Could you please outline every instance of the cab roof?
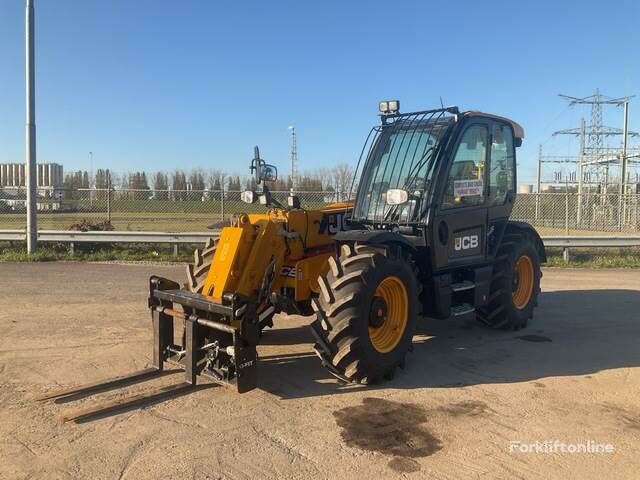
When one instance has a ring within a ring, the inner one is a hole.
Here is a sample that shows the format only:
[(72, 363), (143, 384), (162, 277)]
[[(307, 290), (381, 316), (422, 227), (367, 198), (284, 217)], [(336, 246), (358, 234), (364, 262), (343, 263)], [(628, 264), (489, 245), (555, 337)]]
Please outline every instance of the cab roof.
[(520, 139), (520, 140), (524, 139), (524, 130), (522, 126), (516, 122), (508, 118), (492, 114), (482, 112), (478, 111), (467, 111), (462, 113), (463, 116), (468, 117), (476, 117), (474, 116), (489, 118), (502, 121), (507, 123), (511, 125), (513, 129), (515, 137)]

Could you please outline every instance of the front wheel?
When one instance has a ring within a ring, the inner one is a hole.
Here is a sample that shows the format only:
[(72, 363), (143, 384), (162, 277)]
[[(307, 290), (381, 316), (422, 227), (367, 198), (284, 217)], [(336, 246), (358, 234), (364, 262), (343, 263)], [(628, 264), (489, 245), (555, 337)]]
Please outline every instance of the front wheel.
[(329, 258), (330, 268), (328, 274), (319, 278), (321, 293), (316, 302), (320, 320), (314, 322), (313, 327), (319, 341), (317, 347), (319, 353), (331, 371), (349, 382), (371, 383), (393, 376), (395, 368), (404, 364), (406, 353), (410, 350), (417, 320), (419, 304), (417, 279), (410, 259), (385, 248), (366, 245), (343, 245), (339, 259)]

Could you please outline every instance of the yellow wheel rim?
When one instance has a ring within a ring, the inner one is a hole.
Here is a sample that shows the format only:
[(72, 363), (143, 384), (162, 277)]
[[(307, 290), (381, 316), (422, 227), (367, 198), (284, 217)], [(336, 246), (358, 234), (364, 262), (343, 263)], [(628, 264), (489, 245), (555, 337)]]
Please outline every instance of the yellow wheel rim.
[(524, 309), (528, 304), (532, 296), (534, 281), (534, 270), (532, 260), (527, 255), (523, 255), (518, 258), (515, 266), (514, 289), (513, 287), (512, 296), (513, 302), (515, 307), (520, 310)]
[(375, 327), (369, 326), (369, 334), (372, 344), (377, 351), (381, 353), (387, 353), (393, 350), (398, 344), (402, 338), (408, 321), (408, 312), (409, 308), (407, 292), (404, 283), (397, 277), (391, 276), (384, 279), (378, 286), (374, 295), (383, 300), (386, 305), (386, 314), (381, 325)]

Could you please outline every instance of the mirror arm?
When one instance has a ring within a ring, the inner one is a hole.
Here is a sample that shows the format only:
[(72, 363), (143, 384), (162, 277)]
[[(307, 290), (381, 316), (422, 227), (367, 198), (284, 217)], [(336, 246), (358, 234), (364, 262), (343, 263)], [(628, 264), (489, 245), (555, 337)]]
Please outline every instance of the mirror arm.
[(271, 196), (271, 193), (266, 183), (263, 183), (262, 188), (262, 194), (267, 196), (267, 198), (268, 202), (267, 202), (266, 206), (274, 206), (283, 210), (289, 210), (288, 206), (285, 206)]

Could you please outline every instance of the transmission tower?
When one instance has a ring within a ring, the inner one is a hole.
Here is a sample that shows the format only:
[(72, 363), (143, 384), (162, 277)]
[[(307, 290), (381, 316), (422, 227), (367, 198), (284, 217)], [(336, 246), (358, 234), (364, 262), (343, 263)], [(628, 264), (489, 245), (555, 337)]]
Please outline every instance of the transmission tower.
[(297, 153), (297, 147), (296, 134), (294, 126), (289, 126), (290, 134), (290, 151), (291, 173), (291, 186), (292, 192), (296, 187)]
[[(599, 205), (593, 205), (588, 197), (587, 202), (592, 210), (603, 218), (617, 215), (620, 228), (628, 210), (623, 198), (628, 191), (629, 181), (627, 167), (632, 164), (637, 166), (640, 151), (636, 148), (627, 148), (627, 137), (639, 137), (639, 133), (628, 130), (628, 105), (633, 96), (614, 98), (603, 95), (597, 88), (594, 94), (583, 98), (560, 94), (560, 97), (568, 101), (569, 106), (582, 105), (590, 105), (591, 109), (589, 125), (582, 118), (580, 127), (557, 131), (552, 135), (570, 135), (579, 137), (579, 152), (577, 157), (567, 157), (566, 162), (576, 164), (578, 171), (574, 177), (577, 181), (578, 202), (577, 207), (577, 224), (581, 223), (583, 211), (584, 193), (588, 196), (594, 193), (599, 194)], [(624, 106), (624, 114), (623, 129), (603, 125), (603, 109), (604, 105)], [(606, 138), (622, 136), (622, 146), (610, 146), (606, 144)], [(539, 172), (542, 163), (553, 162), (551, 157), (545, 158), (539, 155)], [(608, 195), (610, 187), (615, 187), (614, 191), (618, 196), (617, 200)], [(613, 173), (618, 175), (617, 182), (609, 169), (613, 167)], [(537, 182), (540, 186), (540, 174)], [(612, 210), (617, 206), (617, 210)]]
[[(609, 165), (615, 163), (620, 163), (620, 148), (608, 148), (604, 141), (608, 137), (625, 135), (623, 129), (611, 127), (603, 125), (603, 105), (623, 106), (628, 103), (633, 96), (614, 98), (608, 97), (600, 93), (598, 88), (595, 93), (589, 96), (580, 98), (562, 94), (558, 95), (569, 102), (569, 106), (582, 105), (591, 105), (590, 124), (575, 128), (557, 131), (552, 135), (572, 135), (580, 138), (580, 159), (582, 176), (586, 176), (589, 183), (595, 178), (597, 182), (605, 192), (609, 181)], [(636, 132), (628, 131), (627, 136), (638, 137), (640, 134)]]
[[(630, 101), (635, 96), (630, 96), (615, 98), (608, 97), (600, 93), (597, 88), (595, 94), (581, 98), (560, 94), (559, 96), (569, 102), (569, 106), (573, 106), (581, 104), (591, 105), (590, 125), (585, 125), (583, 134), (585, 135), (584, 150), (584, 154), (589, 157), (594, 157), (598, 158), (603, 152), (605, 146), (604, 141), (605, 137), (623, 135), (623, 130), (619, 128), (609, 127), (603, 125), (603, 105), (609, 105), (622, 106)], [(564, 134), (569, 135), (580, 136), (582, 132), (581, 128), (574, 128), (554, 132), (554, 135)], [(628, 132), (628, 136), (638, 136), (638, 132)]]

